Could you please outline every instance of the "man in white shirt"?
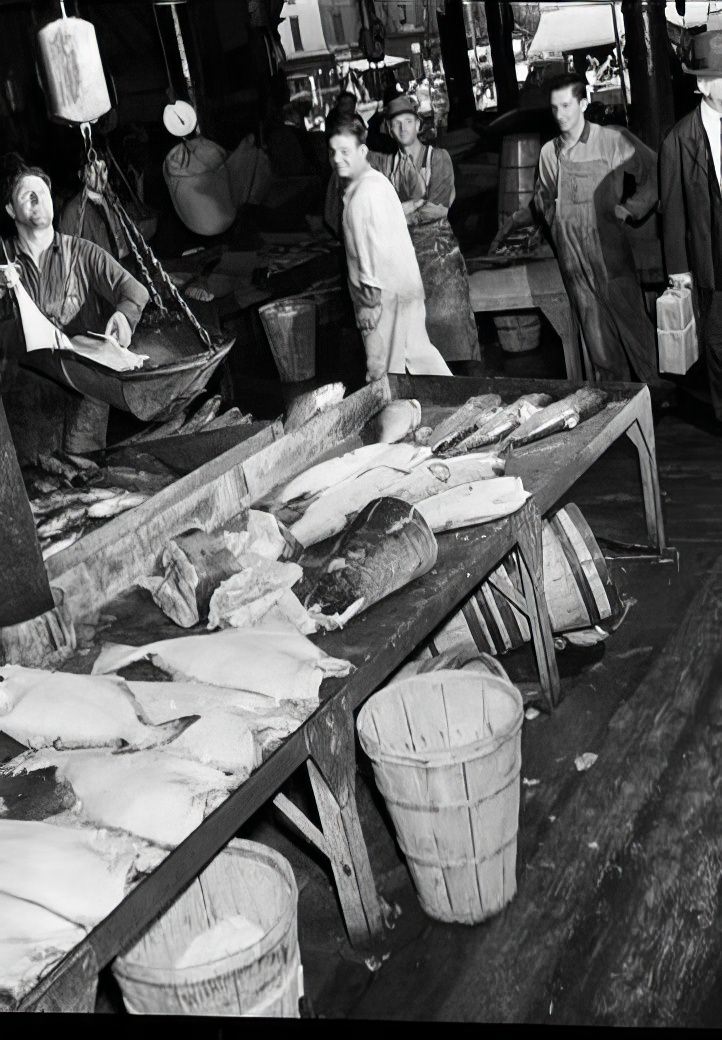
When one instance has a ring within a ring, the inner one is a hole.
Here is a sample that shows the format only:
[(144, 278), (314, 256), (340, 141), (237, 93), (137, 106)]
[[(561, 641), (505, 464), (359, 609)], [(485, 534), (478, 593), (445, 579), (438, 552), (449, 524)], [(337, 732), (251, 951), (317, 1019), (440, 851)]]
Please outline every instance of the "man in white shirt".
[(706, 363), (712, 405), (718, 420), (722, 422), (722, 195), (720, 191), (722, 172), (722, 30), (703, 32), (691, 38), (683, 71), (695, 76), (702, 98), (699, 106), (677, 123), (663, 142), (660, 152), (660, 191), (665, 260), (671, 286), (694, 288), (699, 314), (698, 330), (704, 359), (691, 368), (685, 383), (690, 388)]
[(401, 203), (391, 182), (367, 163), (366, 124), (356, 115), (334, 121), (329, 138), (329, 156), (333, 167), (346, 188), (344, 193), (343, 232), (347, 257), (349, 286), (358, 325), (363, 337), (367, 361), (367, 381), (381, 378), (386, 372), (437, 375), (452, 375), (438, 350), (432, 345), (426, 331), (423, 283)]

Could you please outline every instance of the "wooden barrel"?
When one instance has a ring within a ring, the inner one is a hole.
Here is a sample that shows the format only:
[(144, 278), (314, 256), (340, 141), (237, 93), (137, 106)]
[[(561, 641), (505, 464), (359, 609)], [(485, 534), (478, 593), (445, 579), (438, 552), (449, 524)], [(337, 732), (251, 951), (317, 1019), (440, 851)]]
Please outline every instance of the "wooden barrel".
[(291, 297), (275, 301), (259, 308), (259, 313), (282, 382), (298, 382), (313, 378), (315, 374), (316, 317), (316, 304), (311, 300)]
[(538, 133), (507, 134), (503, 139), (500, 158), (499, 177), (498, 212), (500, 227), (513, 212), (529, 203), (533, 196), (535, 177), (541, 146), (541, 139)]
[(521, 758), (522, 697), (499, 665), (496, 670), (466, 672), (447, 669), (419, 674), (391, 683), (368, 700), (358, 715), (357, 726), (361, 745), (372, 761), (376, 782), (391, 815), (399, 844), (406, 857), (422, 908), (431, 918), (474, 925), (500, 911), (514, 897)]
[[(552, 630), (556, 634), (587, 628), (620, 616), (623, 607), (603, 555), (588, 525), (577, 505), (569, 504), (543, 523), (542, 537), (543, 549), (544, 587)], [(480, 650), (501, 654), (531, 640), (531, 633), (527, 619), (511, 601), (522, 594), (522, 585), (515, 555), (512, 554), (496, 569), (459, 611), (433, 635), (432, 648), (440, 652), (471, 639)]]
[[(297, 934), (297, 888), (291, 867), (283, 857), (268, 847), (251, 841), (234, 840), (222, 851), (130, 950), (114, 960), (113, 972), (120, 985), (127, 1010), (132, 1013), (237, 1016), (298, 1017), (300, 962)], [(177, 968), (176, 962), (196, 937), (214, 926), (239, 914), (263, 930), (263, 937), (246, 948), (199, 965)]]
[(541, 332), (541, 325), (540, 320), (536, 312), (532, 310), (522, 310), (494, 316), (494, 321), (500, 346), (505, 352), (519, 354), (534, 350), (539, 347)]

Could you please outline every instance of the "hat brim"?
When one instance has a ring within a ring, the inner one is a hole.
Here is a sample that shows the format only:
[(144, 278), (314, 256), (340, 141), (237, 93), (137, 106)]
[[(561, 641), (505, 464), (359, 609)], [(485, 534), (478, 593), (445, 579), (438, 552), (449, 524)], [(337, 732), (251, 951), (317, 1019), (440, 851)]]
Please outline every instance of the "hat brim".
[(691, 75), (709, 78), (722, 78), (722, 70), (702, 69), (691, 68), (682, 63), (682, 68), (684, 72)]

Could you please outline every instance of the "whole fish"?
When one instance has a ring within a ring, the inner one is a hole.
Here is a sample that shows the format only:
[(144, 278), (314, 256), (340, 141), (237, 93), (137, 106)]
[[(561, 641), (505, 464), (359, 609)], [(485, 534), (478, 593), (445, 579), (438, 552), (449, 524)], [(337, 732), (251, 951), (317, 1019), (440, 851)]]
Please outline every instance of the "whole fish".
[(127, 466), (108, 466), (104, 471), (105, 477), (113, 487), (151, 495), (156, 493), (176, 480), (177, 476), (171, 473), (158, 473), (135, 469)]
[(385, 495), (403, 500), (413, 504), (461, 484), (503, 475), (505, 468), (505, 460), (493, 453), (478, 453), (441, 459), (434, 457), (420, 464), (410, 474), (402, 476), (385, 489)]
[(315, 544), (342, 531), (353, 518), (372, 501), (384, 495), (389, 485), (396, 482), (401, 472), (407, 474), (430, 457), (430, 449), (414, 445), (396, 444), (388, 447), (406, 450), (397, 454), (398, 464), (393, 466), (388, 453), (380, 464), (333, 487), (320, 494), (308, 507), (302, 517), (291, 526), (290, 531), (300, 544), (306, 547)]
[(83, 536), (85, 529), (84, 525), (77, 528), (66, 533), (56, 540), (41, 540), (40, 545), (41, 552), (44, 560), (71, 546)]
[(422, 411), (420, 401), (413, 399), (404, 399), (391, 401), (373, 418), (378, 442), (393, 443), (400, 441), (421, 426)]
[(237, 425), (246, 425), (252, 422), (252, 415), (243, 413), (236, 407), (232, 407), (222, 414), (217, 416), (206, 423), (202, 428), (201, 432), (213, 431)]
[(78, 467), (51, 454), (38, 454), (37, 461), (38, 466), (46, 472), (63, 478), (69, 483), (78, 476), (81, 471)]
[(461, 485), (419, 503), (415, 507), (435, 533), (487, 522), (509, 515), (519, 509), (529, 497), (529, 493), (525, 491), (520, 478), (505, 476)]
[(601, 390), (582, 388), (565, 398), (550, 405), (519, 426), (505, 441), (502, 447), (510, 445), (514, 447), (530, 443), (565, 429), (572, 429), (580, 423), (603, 409), (608, 398), (607, 393)]
[(59, 489), (61, 485), (61, 481), (58, 477), (50, 476), (37, 476), (33, 475), (27, 483), (29, 493), (31, 493), (31, 498), (35, 498), (53, 493)]
[(172, 741), (198, 719), (196, 715), (176, 719), (161, 726), (150, 725), (130, 690), (122, 679), (92, 676), (7, 665), (0, 669), (0, 728), (9, 736), (32, 748), (51, 746), (61, 748), (122, 747), (147, 748)]
[(497, 394), (484, 394), (470, 399), (434, 429), (429, 443), (435, 453), (441, 453), (448, 450), (475, 430), (483, 420), (486, 413), (491, 409), (501, 404), (501, 397)]
[(313, 466), (293, 478), (283, 489), (278, 496), (280, 501), (284, 503), (303, 498), (309, 498), (376, 465), (385, 464), (381, 461), (394, 446), (386, 444), (373, 443), (348, 452), (341, 456), (329, 459)]
[(221, 395), (216, 395), (205, 401), (197, 410), (185, 423), (181, 428), (180, 434), (189, 434), (197, 431), (206, 423), (215, 418), (219, 411), (221, 406)]
[(61, 508), (77, 505), (90, 505), (98, 501), (115, 497), (123, 493), (123, 489), (99, 487), (90, 489), (77, 489), (57, 490), (44, 497), (30, 500), (30, 506), (34, 516), (39, 517), (45, 516)]
[(119, 670), (136, 661), (148, 659), (177, 679), (246, 690), (280, 700), (291, 698), (316, 702), (321, 682), (326, 676), (344, 676), (354, 669), (348, 661), (330, 657), (290, 625), (267, 625), (262, 623), (248, 629), (228, 629), (207, 634), (159, 641), (143, 646), (106, 645), (93, 666), (93, 674), (102, 674)]
[(98, 501), (87, 507), (87, 515), (89, 519), (108, 518), (115, 516), (134, 508), (146, 501), (149, 496), (145, 494), (122, 491), (114, 497), (109, 499)]
[(460, 454), (491, 445), (518, 427), (522, 422), (531, 417), (551, 402), (551, 397), (546, 394), (528, 394), (521, 397), (514, 402), (497, 410), (480, 427), (447, 454), (451, 455)]
[(44, 519), (37, 525), (37, 534), (39, 539), (45, 540), (59, 537), (72, 529), (76, 529), (85, 518), (87, 514), (87, 507), (80, 505), (74, 505), (60, 510)]

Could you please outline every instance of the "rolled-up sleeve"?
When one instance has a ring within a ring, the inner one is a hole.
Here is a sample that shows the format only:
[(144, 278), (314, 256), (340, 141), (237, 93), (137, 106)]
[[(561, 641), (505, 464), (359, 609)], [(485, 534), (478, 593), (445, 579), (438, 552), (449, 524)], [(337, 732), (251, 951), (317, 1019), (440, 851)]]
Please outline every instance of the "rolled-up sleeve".
[(431, 170), (427, 196), (427, 201), (447, 208), (452, 205), (456, 194), (455, 189), (453, 165), (450, 155), (446, 150), (434, 148), (432, 152), (431, 161)]
[(145, 287), (127, 271), (107, 252), (93, 243), (82, 240), (82, 262), (85, 266), (89, 287), (125, 316), (133, 332), (149, 299), (149, 294)]

